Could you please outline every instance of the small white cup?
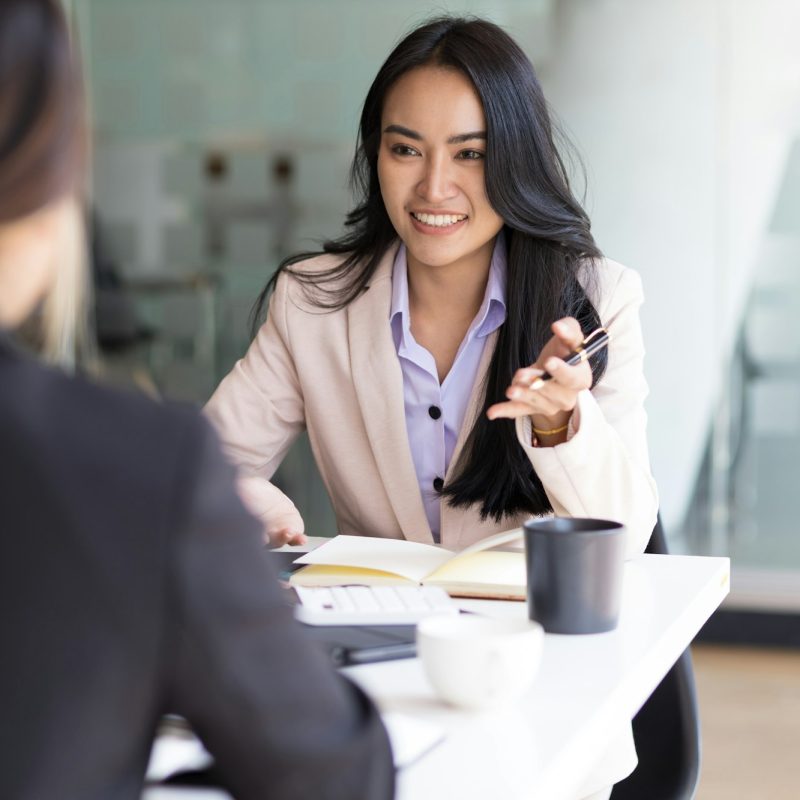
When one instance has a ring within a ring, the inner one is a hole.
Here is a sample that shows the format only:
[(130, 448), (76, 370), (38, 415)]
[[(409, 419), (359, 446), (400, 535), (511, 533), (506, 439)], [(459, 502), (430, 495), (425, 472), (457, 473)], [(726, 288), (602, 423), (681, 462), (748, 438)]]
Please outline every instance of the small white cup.
[(544, 639), (544, 629), (537, 623), (529, 620), (497, 619), (463, 614), (461, 615), (428, 617), (419, 622), (417, 629), (417, 651), (429, 680), (440, 698), (454, 705), (471, 709), (480, 709), (508, 702), (521, 696), (531, 684), (539, 667)]

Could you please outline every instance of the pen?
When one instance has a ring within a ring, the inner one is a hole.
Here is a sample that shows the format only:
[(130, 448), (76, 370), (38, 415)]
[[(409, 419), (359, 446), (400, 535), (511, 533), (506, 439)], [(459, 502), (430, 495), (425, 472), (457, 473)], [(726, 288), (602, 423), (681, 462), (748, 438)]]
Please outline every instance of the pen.
[[(569, 355), (563, 359), (567, 365), (574, 365), (586, 360), (594, 354), (609, 344), (610, 337), (606, 329), (601, 327), (595, 330), (585, 338), (581, 344), (573, 351), (568, 354)], [(532, 390), (537, 390), (544, 386), (545, 382), (553, 379), (551, 374), (544, 372), (541, 376), (537, 377), (531, 384), (529, 388)]]

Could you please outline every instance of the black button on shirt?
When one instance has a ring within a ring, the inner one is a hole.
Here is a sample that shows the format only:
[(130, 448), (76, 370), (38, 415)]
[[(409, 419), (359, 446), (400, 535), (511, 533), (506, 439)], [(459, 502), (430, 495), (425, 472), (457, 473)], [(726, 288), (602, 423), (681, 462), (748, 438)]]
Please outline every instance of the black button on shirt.
[(441, 417), (442, 413), (439, 407), (434, 405), (429, 407), (428, 412), (431, 418), (435, 420), (439, 419)]
[(433, 482), (433, 487), (435, 491), (439, 492), (442, 490), (444, 483), (443, 479), (439, 477), (436, 477)]

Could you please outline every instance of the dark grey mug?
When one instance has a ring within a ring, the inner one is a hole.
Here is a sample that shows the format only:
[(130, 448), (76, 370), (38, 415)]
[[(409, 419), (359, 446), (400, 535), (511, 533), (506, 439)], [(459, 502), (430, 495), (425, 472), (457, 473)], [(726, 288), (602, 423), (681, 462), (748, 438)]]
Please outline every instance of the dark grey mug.
[(529, 618), (540, 623), (548, 633), (589, 634), (606, 632), (614, 629), (618, 621), (622, 589), (625, 548), (625, 528), (621, 523), (607, 520), (580, 518), (556, 518), (529, 521), (524, 524), (527, 574), (527, 595)]

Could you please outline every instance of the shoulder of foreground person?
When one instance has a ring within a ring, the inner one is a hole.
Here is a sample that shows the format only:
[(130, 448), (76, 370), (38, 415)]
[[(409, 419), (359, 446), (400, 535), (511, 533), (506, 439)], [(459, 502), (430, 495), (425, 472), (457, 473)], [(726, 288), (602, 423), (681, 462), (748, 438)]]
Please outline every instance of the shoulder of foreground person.
[[(114, 603), (136, 612), (137, 628), (130, 636), (150, 643), (155, 635), (161, 643), (160, 669), (150, 677), (161, 686), (152, 688), (161, 701), (154, 713), (179, 713), (189, 720), (217, 761), (220, 774), (239, 799), (313, 797), (347, 800), (392, 797), (395, 775), (387, 736), (375, 707), (357, 687), (335, 673), (323, 653), (306, 640), (287, 605), (259, 535), (260, 527), (246, 512), (234, 490), (232, 468), (224, 461), (211, 427), (191, 410), (108, 389), (32, 364), (15, 367), (14, 415), (17, 436), (37, 463), (31, 470), (37, 486), (57, 487), (58, 497), (71, 505), (70, 517), (85, 529), (80, 538), (84, 549), (115, 554), (113, 561), (97, 561), (97, 568), (108, 566), (117, 588)], [(112, 535), (120, 540), (110, 551), (102, 543)]]
[(351, 800), (391, 797), (394, 789), (394, 770), (387, 735), (374, 705), (357, 686), (335, 673), (325, 654), (310, 643), (297, 623), (252, 521), (233, 492), (230, 468), (220, 458), (216, 440), (208, 429), (195, 454), (196, 478), (186, 499), (185, 528), (170, 580), (174, 597), (170, 663), (173, 670), (169, 709), (186, 717), (203, 739), (237, 799), (312, 797)]

